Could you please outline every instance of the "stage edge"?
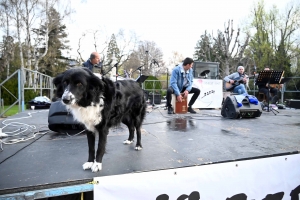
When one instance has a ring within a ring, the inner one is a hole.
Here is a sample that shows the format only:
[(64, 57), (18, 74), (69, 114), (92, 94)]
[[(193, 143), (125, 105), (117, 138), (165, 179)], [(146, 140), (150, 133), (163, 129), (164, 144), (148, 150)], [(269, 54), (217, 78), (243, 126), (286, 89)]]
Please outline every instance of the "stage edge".
[(25, 192), (9, 194), (5, 195), (0, 195), (0, 200), (20, 200), (25, 199), (23, 200), (33, 199), (37, 199), (51, 197), (66, 195), (78, 193), (93, 191), (93, 184), (80, 184), (82, 185), (69, 186), (56, 188), (39, 190)]

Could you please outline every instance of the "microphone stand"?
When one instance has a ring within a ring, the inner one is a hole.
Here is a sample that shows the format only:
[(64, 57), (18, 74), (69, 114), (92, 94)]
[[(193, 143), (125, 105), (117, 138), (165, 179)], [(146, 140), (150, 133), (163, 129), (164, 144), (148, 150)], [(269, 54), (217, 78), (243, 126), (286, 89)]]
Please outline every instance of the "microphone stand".
[[(142, 67), (145, 65), (139, 67), (134, 71), (139, 70), (139, 75), (138, 79), (141, 78), (142, 74)], [(142, 88), (142, 84), (143, 83), (139, 82), (140, 87)]]
[(256, 71), (256, 66), (254, 66), (254, 73), (253, 71), (254, 77), (253, 76), (254, 80), (253, 78), (254, 82), (253, 80), (254, 89), (254, 95), (252, 96), (255, 96), (255, 92), (256, 78), (255, 79)]
[[(154, 88), (155, 84), (155, 82), (153, 79), (153, 95), (152, 93), (153, 96), (152, 109), (155, 107), (155, 102), (154, 104), (155, 100), (154, 98), (156, 96), (154, 95), (155, 93), (155, 86)], [(150, 64), (150, 69), (152, 66), (152, 64), (156, 65), (155, 64), (159, 67), (159, 63), (154, 59), (153, 59)], [(155, 70), (153, 67), (153, 76), (155, 76)]]
[(118, 63), (117, 63), (113, 66), (116, 67), (116, 80), (117, 82), (118, 74)]
[[(102, 69), (102, 72), (103, 72), (103, 76), (107, 75), (114, 67), (116, 67), (116, 66), (118, 63), (116, 63), (115, 65), (109, 68), (105, 73), (104, 70)], [(103, 67), (102, 68), (103, 68)]]

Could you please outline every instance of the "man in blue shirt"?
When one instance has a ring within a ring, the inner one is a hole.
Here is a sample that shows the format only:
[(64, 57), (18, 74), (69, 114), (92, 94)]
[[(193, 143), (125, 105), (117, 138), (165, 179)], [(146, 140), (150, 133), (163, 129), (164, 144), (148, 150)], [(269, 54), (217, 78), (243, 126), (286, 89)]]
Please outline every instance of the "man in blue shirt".
[(167, 91), (167, 102), (168, 114), (173, 114), (174, 110), (171, 103), (172, 99), (172, 94), (175, 94), (176, 96), (177, 101), (182, 102), (182, 99), (187, 97), (189, 93), (192, 93), (193, 95), (191, 99), (188, 104), (188, 112), (192, 113), (196, 113), (197, 112), (192, 109), (192, 106), (198, 97), (200, 93), (200, 91), (198, 88), (192, 87), (193, 81), (193, 71), (192, 69), (194, 61), (190, 58), (188, 57), (184, 59), (183, 63), (175, 67), (172, 72), (170, 79), (170, 86)]
[(89, 69), (93, 72), (93, 68), (96, 67), (100, 68), (101, 66), (100, 61), (100, 57), (99, 53), (95, 52), (94, 52), (92, 53), (91, 53), (90, 57), (87, 61), (83, 63), (83, 67), (87, 67)]
[(224, 80), (227, 83), (229, 83), (230, 87), (230, 90), (228, 89), (226, 87), (227, 91), (233, 90), (234, 93), (242, 94), (247, 93), (245, 86), (246, 82), (247, 84), (248, 79), (247, 75), (244, 74), (244, 67), (242, 66), (238, 66), (237, 71), (225, 77)]

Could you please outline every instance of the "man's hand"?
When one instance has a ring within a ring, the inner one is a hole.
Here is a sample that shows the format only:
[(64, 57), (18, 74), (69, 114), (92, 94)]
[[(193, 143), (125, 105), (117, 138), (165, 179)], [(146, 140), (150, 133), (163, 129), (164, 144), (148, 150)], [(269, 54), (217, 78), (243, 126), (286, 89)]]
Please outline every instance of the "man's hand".
[(189, 93), (186, 89), (183, 94), (182, 92), (182, 96), (185, 98), (187, 98)]
[(178, 102), (182, 102), (183, 97), (184, 98), (187, 98), (189, 93), (187, 90), (185, 91), (178, 96), (176, 97)]
[(182, 102), (182, 95), (180, 93), (180, 95), (176, 97), (176, 98), (178, 102)]

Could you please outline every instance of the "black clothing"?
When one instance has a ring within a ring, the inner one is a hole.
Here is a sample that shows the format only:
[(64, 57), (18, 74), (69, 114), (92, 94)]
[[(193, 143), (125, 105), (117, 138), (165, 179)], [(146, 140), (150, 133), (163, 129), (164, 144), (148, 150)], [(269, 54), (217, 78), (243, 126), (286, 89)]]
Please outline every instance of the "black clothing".
[[(191, 107), (192, 107), (192, 106), (198, 97), (200, 93), (200, 90), (197, 88), (192, 87), (191, 91), (189, 91), (189, 93), (193, 93), (193, 95), (190, 101), (189, 102), (188, 106)], [(167, 91), (167, 105), (165, 106), (170, 107), (173, 105), (171, 103), (172, 99), (172, 95), (174, 92), (173, 88), (170, 86)], [(184, 86), (181, 92), (182, 93), (186, 90), (186, 86), (185, 88)]]
[[(93, 68), (96, 67), (101, 68), (101, 70), (102, 70), (101, 63), (96, 64), (92, 64), (89, 58), (87, 61), (82, 64), (83, 67), (87, 67), (89, 69), (93, 72)], [(101, 72), (102, 75), (102, 71)]]
[(267, 99), (265, 100), (270, 101), (270, 94), (273, 94), (273, 97), (271, 101), (272, 104), (276, 104), (278, 100), (279, 99), (277, 93), (278, 95), (278, 89), (276, 88), (270, 88), (266, 86), (266, 83), (258, 83), (257, 85), (259, 89), (258, 91), (264, 93)]
[(188, 107), (188, 112), (192, 113), (193, 114), (198, 113), (191, 108), (192, 107)]
[(173, 114), (174, 112), (173, 108), (172, 107), (168, 107), (168, 114)]

